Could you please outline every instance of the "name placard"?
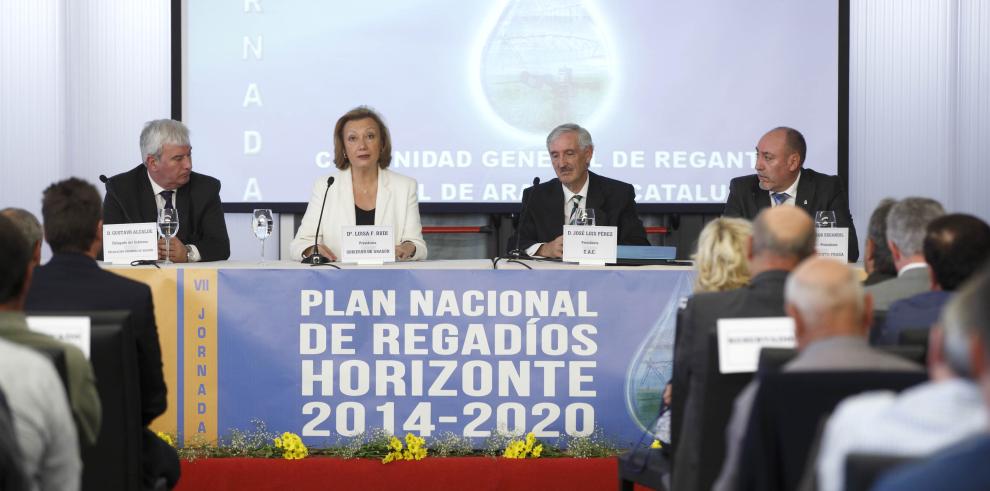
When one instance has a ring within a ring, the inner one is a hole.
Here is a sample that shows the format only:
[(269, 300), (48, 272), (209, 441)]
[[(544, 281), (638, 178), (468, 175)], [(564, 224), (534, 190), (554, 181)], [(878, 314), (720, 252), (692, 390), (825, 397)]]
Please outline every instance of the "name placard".
[(140, 223), (103, 225), (103, 253), (104, 261), (114, 264), (128, 264), (136, 260), (158, 260), (158, 243), (157, 224), (153, 222)]
[(816, 229), (816, 249), (819, 256), (832, 258), (844, 262), (848, 262), (849, 240), (849, 228), (839, 228), (821, 227)]
[(341, 262), (357, 264), (382, 264), (395, 261), (395, 251), (394, 232), (392, 226), (351, 226), (341, 228)]
[(91, 320), (88, 316), (28, 316), (26, 320), (30, 330), (50, 336), (62, 342), (78, 347), (88, 360), (90, 356)]
[(584, 265), (603, 265), (616, 262), (617, 254), (617, 227), (611, 226), (580, 226), (564, 225), (563, 230), (563, 262), (574, 262)]
[(785, 317), (768, 317), (766, 318), (745, 318), (723, 319), (717, 320), (717, 328), (720, 372), (724, 374), (753, 372), (757, 371), (760, 352), (762, 348), (768, 347), (779, 348), (792, 348), (796, 346), (793, 318)]

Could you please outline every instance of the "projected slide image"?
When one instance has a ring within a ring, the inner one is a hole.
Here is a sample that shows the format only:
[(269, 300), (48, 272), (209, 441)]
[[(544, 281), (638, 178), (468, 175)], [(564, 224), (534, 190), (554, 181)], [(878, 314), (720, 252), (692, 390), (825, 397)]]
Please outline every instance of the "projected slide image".
[(333, 162), (332, 131), (338, 117), (355, 106), (368, 105), (382, 114), (392, 135), (392, 170), (418, 179), (422, 203), (517, 203), (535, 176), (546, 182), (554, 177), (544, 138), (555, 126), (573, 121), (589, 129), (595, 142), (592, 171), (634, 184), (639, 203), (715, 204), (724, 202), (732, 177), (753, 173), (755, 143), (768, 129), (785, 124), (800, 129), (809, 141), (806, 165), (824, 173), (836, 174), (838, 131), (838, 7), (834, 2), (706, 1), (503, 0), (488, 2), (425, 0), (351, 2), (304, 0), (184, 3), (183, 9), (182, 117), (192, 131), (196, 170), (221, 178), (224, 202), (306, 202), (316, 179), (337, 172)]

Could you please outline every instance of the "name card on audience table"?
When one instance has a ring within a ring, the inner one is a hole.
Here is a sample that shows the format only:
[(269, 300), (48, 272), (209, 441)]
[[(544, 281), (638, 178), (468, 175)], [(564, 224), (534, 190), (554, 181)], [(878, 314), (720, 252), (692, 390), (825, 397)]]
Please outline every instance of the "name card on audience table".
[(564, 225), (563, 230), (563, 262), (574, 262), (584, 265), (604, 265), (608, 263), (615, 263), (617, 259), (617, 227), (611, 226), (582, 226)]
[(341, 228), (341, 262), (345, 263), (368, 264), (382, 264), (395, 261), (395, 249), (394, 232), (392, 226), (351, 226)]
[(50, 336), (62, 342), (78, 347), (88, 360), (90, 357), (91, 321), (90, 317), (84, 316), (28, 316), (26, 320), (30, 330)]
[(849, 228), (840, 228), (820, 227), (816, 229), (816, 251), (819, 256), (832, 258), (844, 262), (848, 262), (849, 237)]
[(767, 317), (763, 318), (743, 318), (721, 319), (717, 321), (719, 368), (722, 374), (755, 372), (758, 367), (760, 351), (764, 348), (794, 348), (796, 344), (793, 319), (787, 317)]
[(136, 260), (158, 260), (158, 245), (157, 224), (153, 222), (141, 223), (103, 225), (103, 253), (104, 261), (113, 264), (129, 264)]

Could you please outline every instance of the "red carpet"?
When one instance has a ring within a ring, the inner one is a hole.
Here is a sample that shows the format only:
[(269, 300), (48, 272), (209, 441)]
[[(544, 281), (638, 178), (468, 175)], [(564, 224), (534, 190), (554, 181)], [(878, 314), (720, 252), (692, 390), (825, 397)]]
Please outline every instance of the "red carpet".
[(269, 490), (276, 491), (299, 490), (376, 490), (405, 491), (428, 490), (537, 490), (541, 491), (564, 490), (614, 490), (618, 488), (616, 459), (578, 459), (556, 458), (521, 460), (477, 457), (463, 458), (429, 458), (416, 462), (396, 462), (385, 465), (376, 460), (311, 457), (298, 461), (234, 458), (182, 461), (182, 476), (176, 489), (180, 491), (201, 490)]

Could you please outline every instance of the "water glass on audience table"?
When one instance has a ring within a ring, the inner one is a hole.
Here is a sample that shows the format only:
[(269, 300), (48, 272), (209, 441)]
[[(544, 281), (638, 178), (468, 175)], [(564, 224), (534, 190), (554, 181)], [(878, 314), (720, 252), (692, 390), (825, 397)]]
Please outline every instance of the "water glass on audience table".
[(255, 235), (261, 242), (261, 262), (264, 262), (265, 258), (264, 253), (264, 245), (265, 241), (271, 234), (273, 227), (273, 220), (272, 211), (269, 209), (253, 209), (252, 229)]
[(596, 223), (595, 210), (590, 208), (585, 208), (577, 210), (575, 217), (573, 221), (573, 225), (586, 226), (594, 226)]
[(164, 208), (159, 211), (157, 223), (160, 236), (165, 239), (166, 249), (166, 256), (164, 260), (159, 262), (162, 264), (173, 264), (170, 258), (170, 247), (171, 239), (176, 235), (179, 228), (179, 219), (175, 208)]
[(817, 211), (815, 215), (815, 223), (816, 227), (821, 228), (831, 228), (836, 226), (836, 216), (834, 211)]

